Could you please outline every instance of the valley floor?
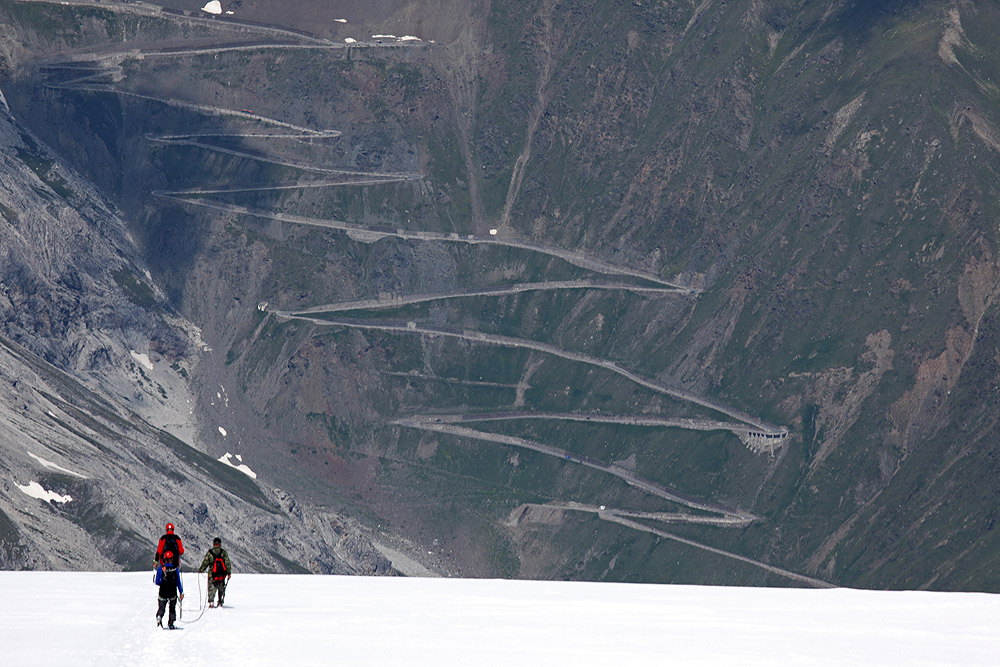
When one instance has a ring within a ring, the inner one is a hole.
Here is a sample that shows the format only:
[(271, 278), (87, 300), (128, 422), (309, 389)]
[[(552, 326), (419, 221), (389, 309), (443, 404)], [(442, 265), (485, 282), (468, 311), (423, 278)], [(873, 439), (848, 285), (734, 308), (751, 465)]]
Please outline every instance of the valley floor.
[(1, 572), (0, 634), (5, 665), (170, 665), (300, 665), (424, 665), (442, 667), (453, 665), (762, 665), (993, 665), (1000, 654), (1000, 596), (990, 594), (743, 588), (526, 581), (234, 574), (225, 608), (203, 610), (205, 586), (193, 572), (183, 576), (187, 593), (179, 632), (160, 631), (154, 624), (156, 590), (150, 573)]

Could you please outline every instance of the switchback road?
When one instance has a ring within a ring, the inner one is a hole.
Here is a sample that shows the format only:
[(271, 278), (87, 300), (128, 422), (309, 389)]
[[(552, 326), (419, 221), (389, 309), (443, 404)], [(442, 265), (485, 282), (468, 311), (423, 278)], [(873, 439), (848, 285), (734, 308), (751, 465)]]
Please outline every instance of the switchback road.
[[(537, 290), (623, 290), (652, 298), (675, 297), (697, 298), (701, 290), (642, 270), (609, 262), (579, 250), (549, 245), (511, 235), (509, 223), (487, 235), (451, 233), (395, 228), (387, 225), (371, 226), (258, 209), (213, 199), (211, 195), (313, 188), (380, 185), (421, 179), (423, 174), (400, 172), (375, 173), (299, 161), (282, 156), (259, 154), (210, 142), (214, 139), (288, 140), (306, 142), (337, 138), (342, 133), (334, 129), (317, 129), (247, 111), (125, 90), (120, 83), (126, 75), (121, 63), (156, 58), (183, 58), (236, 51), (379, 48), (405, 44), (375, 41), (348, 45), (280, 27), (190, 15), (142, 2), (122, 4), (73, 0), (17, 0), (96, 8), (139, 14), (286, 40), (281, 42), (225, 43), (178, 48), (68, 54), (61, 60), (42, 64), (45, 69), (64, 78), (47, 84), (49, 88), (112, 94), (166, 105), (224, 119), (233, 128), (225, 131), (149, 136), (149, 141), (166, 145), (187, 146), (325, 176), (321, 179), (155, 191), (154, 196), (194, 207), (340, 231), (355, 241), (370, 243), (391, 237), (419, 242), (509, 247), (549, 256), (594, 273), (643, 281), (647, 284), (579, 279), (534, 282), (466, 289), (436, 294), (382, 295), (367, 299), (356, 299), (295, 311), (267, 310), (278, 318), (305, 320), (317, 326), (337, 326), (425, 336), (446, 336), (489, 345), (526, 349), (606, 370), (652, 391), (720, 413), (734, 421), (635, 415), (505, 412), (486, 414), (416, 415), (391, 421), (395, 426), (452, 435), (472, 441), (491, 442), (535, 451), (608, 474), (646, 493), (687, 507), (699, 513), (655, 512), (566, 504), (562, 509), (596, 512), (601, 519), (746, 562), (812, 586), (826, 583), (668, 533), (639, 522), (692, 523), (733, 528), (743, 527), (758, 518), (749, 512), (696, 498), (634, 474), (624, 467), (524, 438), (477, 430), (461, 424), (493, 420), (542, 419), (733, 432), (755, 451), (772, 449), (782, 443), (788, 431), (723, 403), (642, 375), (616, 362), (533, 340), (419, 323), (317, 317), (321, 314), (376, 310), (464, 297), (495, 297)], [(518, 178), (531, 154), (523, 152)], [(510, 223), (510, 203), (504, 209), (504, 221)]]
[(769, 424), (755, 417), (719, 402), (647, 377), (626, 368), (617, 362), (586, 354), (567, 350), (550, 344), (532, 340), (470, 330), (462, 330), (419, 323), (414, 321), (398, 322), (379, 320), (363, 320), (343, 318), (322, 318), (290, 311), (270, 311), (280, 318), (305, 320), (321, 326), (335, 326), (457, 338), (485, 344), (516, 348), (528, 349), (608, 370), (650, 390), (718, 412), (752, 427), (755, 431), (767, 437), (782, 439), (787, 435), (787, 429)]
[(640, 477), (628, 470), (617, 465), (601, 461), (560, 448), (519, 437), (477, 430), (442, 422), (436, 419), (411, 417), (398, 419), (390, 423), (402, 426), (512, 446), (532, 450), (570, 462), (580, 464), (619, 478), (628, 484), (656, 496), (691, 508), (714, 513), (739, 520), (746, 524), (755, 519), (754, 515), (744, 511), (701, 500)]

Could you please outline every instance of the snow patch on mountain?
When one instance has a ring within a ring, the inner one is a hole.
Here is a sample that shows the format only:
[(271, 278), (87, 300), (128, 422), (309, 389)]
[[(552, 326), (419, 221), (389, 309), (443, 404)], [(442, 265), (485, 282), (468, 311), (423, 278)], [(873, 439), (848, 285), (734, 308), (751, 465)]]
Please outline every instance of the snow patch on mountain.
[[(234, 456), (230, 452), (226, 452), (223, 456), (218, 459), (221, 462), (242, 472), (255, 480), (257, 478), (257, 474), (243, 462), (242, 456), (238, 454)], [(232, 458), (236, 459), (238, 463), (233, 463)]]
[(27, 454), (42, 466), (62, 473), (81, 478), (86, 479), (86, 476), (74, 471), (68, 469), (28, 451)]
[(130, 356), (148, 370), (152, 371), (154, 367), (152, 362), (147, 354), (137, 352), (134, 350), (130, 350)]
[(18, 488), (27, 495), (47, 502), (51, 501), (62, 504), (72, 501), (71, 495), (63, 495), (47, 490), (39, 483), (32, 481), (27, 485), (16, 484)]

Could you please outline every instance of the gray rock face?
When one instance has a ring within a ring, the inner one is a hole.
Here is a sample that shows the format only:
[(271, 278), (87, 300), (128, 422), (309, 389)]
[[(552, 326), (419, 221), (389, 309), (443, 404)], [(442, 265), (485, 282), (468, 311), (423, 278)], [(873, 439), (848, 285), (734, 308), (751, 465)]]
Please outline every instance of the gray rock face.
[(215, 535), (223, 537), (238, 570), (381, 574), (393, 573), (390, 563), (372, 547), (360, 526), (345, 516), (302, 508), (286, 492), (262, 488), (248, 475), (207, 455), (183, 440), (196, 432), (187, 373), (203, 346), (197, 328), (172, 312), (150, 277), (119, 214), (82, 178), (15, 122), (4, 105), (0, 109), (0, 328), (0, 569), (108, 569), (148, 567), (165, 522), (174, 522), (187, 547), (186, 563), (195, 566)]

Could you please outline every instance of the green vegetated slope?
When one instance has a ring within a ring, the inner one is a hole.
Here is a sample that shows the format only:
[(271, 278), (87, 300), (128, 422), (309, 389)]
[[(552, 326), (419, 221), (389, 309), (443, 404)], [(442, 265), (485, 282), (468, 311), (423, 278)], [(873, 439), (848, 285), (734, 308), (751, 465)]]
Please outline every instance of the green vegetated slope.
[[(483, 75), (479, 154), (487, 165), (496, 153), (495, 181), (484, 175), (486, 209), (498, 217), (508, 205), (511, 222), (559, 244), (578, 244), (702, 284), (708, 289), (686, 319), (658, 320), (657, 336), (623, 312), (607, 351), (647, 374), (665, 374), (795, 431), (758, 494), (736, 496), (766, 518), (723, 542), (740, 551), (842, 584), (996, 588), (993, 528), (996, 492), (995, 433), (983, 401), (995, 391), (995, 376), (977, 358), (995, 353), (987, 326), (998, 284), (996, 260), (996, 62), (984, 27), (998, 18), (992, 9), (952, 3), (885, 3), (880, 9), (771, 3), (752, 9), (705, 2), (696, 13), (667, 3), (624, 9), (606, 3), (570, 8), (542, 3), (528, 21), (519, 23), (520, 5), (495, 3), (490, 35), (501, 56)], [(515, 131), (526, 117), (539, 119), (520, 192), (511, 206), (508, 170), (526, 143)], [(723, 461), (701, 468), (721, 497), (734, 487)], [(488, 142), (494, 135), (512, 143), (505, 155)], [(668, 479), (677, 467), (657, 471)]]
[[(252, 120), (212, 117), (138, 98), (68, 91), (47, 94), (63, 105), (47, 112), (22, 82), (10, 94), (53, 126), (119, 109), (108, 181), (144, 238), (158, 279), (201, 326), (216, 353), (202, 367), (207, 419), (220, 410), (211, 399), (223, 383), (259, 457), (273, 456), (275, 476), (310, 493), (313, 500), (363, 506), (385, 526), (435, 550), (459, 573), (517, 576), (718, 583), (789, 584), (788, 578), (718, 552), (722, 551), (842, 585), (998, 589), (994, 525), (997, 502), (995, 297), (1000, 281), (997, 257), (998, 58), (988, 47), (1000, 17), (994, 7), (961, 2), (815, 3), (496, 2), (471, 14), (460, 36), (420, 48), (234, 52), (128, 63), (118, 89), (238, 109), (344, 135), (308, 143), (215, 137), (214, 146), (367, 173), (420, 172), (420, 180), (360, 186), (200, 195), (216, 209), (156, 198), (151, 191), (320, 180), (329, 176), (198, 146), (149, 142), (150, 136), (247, 128)], [(605, 361), (693, 392), (791, 431), (782, 448), (756, 455), (732, 433), (543, 418), (461, 423), (462, 427), (543, 444), (612, 464), (687, 496), (751, 512), (757, 519), (741, 529), (644, 521), (644, 526), (718, 549), (713, 552), (562, 507), (567, 502), (651, 512), (700, 512), (657, 497), (593, 468), (486, 439), (393, 425), (400, 416), (511, 412), (654, 415), (724, 420), (726, 416), (639, 385), (606, 367), (520, 346), (373, 328), (376, 323), (407, 323), (510, 337)], [(349, 299), (446, 293), (527, 282), (600, 279), (650, 287), (652, 280), (598, 274), (556, 257), (520, 248), (384, 237), (374, 242), (339, 231), (222, 211), (229, 205), (368, 227), (516, 238), (574, 251), (703, 290), (699, 295), (645, 295), (620, 290), (566, 289), (435, 300), (396, 308), (314, 315), (342, 322), (330, 327), (273, 315)], [(98, 141), (38, 132), (65, 147)]]

